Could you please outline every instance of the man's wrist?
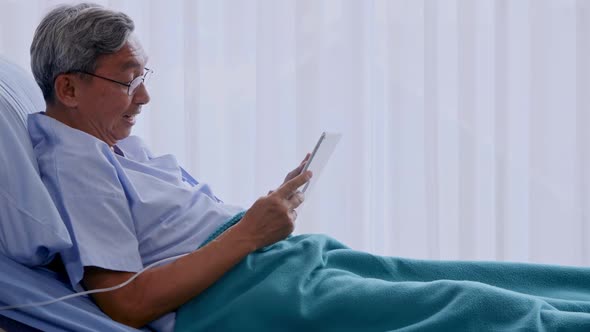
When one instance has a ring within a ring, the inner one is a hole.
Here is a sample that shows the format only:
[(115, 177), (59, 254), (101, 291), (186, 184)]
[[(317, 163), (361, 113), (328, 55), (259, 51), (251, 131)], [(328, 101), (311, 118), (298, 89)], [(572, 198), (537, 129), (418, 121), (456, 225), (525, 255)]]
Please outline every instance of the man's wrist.
[(249, 235), (240, 224), (242, 222), (238, 222), (238, 223), (227, 230), (225, 234), (230, 245), (234, 247), (240, 251), (245, 252), (246, 255), (258, 249), (258, 245), (253, 236)]

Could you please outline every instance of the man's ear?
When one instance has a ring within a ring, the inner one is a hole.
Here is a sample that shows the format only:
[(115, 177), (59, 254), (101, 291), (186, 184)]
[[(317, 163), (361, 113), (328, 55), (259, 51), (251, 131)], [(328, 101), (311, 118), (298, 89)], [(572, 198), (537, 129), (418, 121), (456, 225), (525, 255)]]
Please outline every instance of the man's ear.
[(71, 74), (59, 74), (55, 80), (54, 87), (55, 98), (64, 105), (69, 108), (76, 108), (78, 105), (78, 101), (77, 99), (79, 92), (78, 90), (81, 82), (77, 79)]

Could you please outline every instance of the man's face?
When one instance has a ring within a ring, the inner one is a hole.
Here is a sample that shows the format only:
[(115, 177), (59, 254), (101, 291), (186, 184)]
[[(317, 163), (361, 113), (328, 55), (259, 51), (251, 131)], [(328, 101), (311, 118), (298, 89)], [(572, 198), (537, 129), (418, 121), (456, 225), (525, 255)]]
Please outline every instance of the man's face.
[[(131, 96), (127, 94), (128, 88), (123, 85), (93, 76), (87, 75), (79, 91), (76, 121), (80, 129), (102, 140), (111, 146), (130, 135), (132, 127), (135, 123), (136, 117), (141, 111), (141, 106), (148, 103), (150, 98), (144, 85), (140, 85)], [(113, 54), (104, 55), (99, 57), (94, 74), (124, 83), (130, 82), (137, 77), (144, 75), (144, 69), (147, 59), (141, 46), (137, 39), (131, 37), (121, 50)]]

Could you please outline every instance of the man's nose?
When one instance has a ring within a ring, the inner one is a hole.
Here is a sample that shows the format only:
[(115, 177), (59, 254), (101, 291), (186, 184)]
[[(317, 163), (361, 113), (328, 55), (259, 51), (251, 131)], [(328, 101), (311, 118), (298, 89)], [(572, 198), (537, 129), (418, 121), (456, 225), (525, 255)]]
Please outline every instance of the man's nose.
[(150, 100), (150, 96), (145, 85), (142, 82), (135, 92), (134, 97), (134, 102), (137, 104), (143, 105), (148, 104)]

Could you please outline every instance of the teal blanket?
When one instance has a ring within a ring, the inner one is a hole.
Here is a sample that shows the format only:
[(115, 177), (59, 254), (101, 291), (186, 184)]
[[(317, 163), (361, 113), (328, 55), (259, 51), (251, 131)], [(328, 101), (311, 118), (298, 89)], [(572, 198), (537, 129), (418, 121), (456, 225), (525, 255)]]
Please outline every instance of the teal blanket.
[(353, 250), (333, 239), (319, 235), (303, 235), (291, 237), (251, 254), (207, 290), (180, 308), (177, 314), (176, 331), (470, 331), (590, 331), (590, 268), (585, 268), (511, 263), (485, 262), (430, 261), (378, 256)]

